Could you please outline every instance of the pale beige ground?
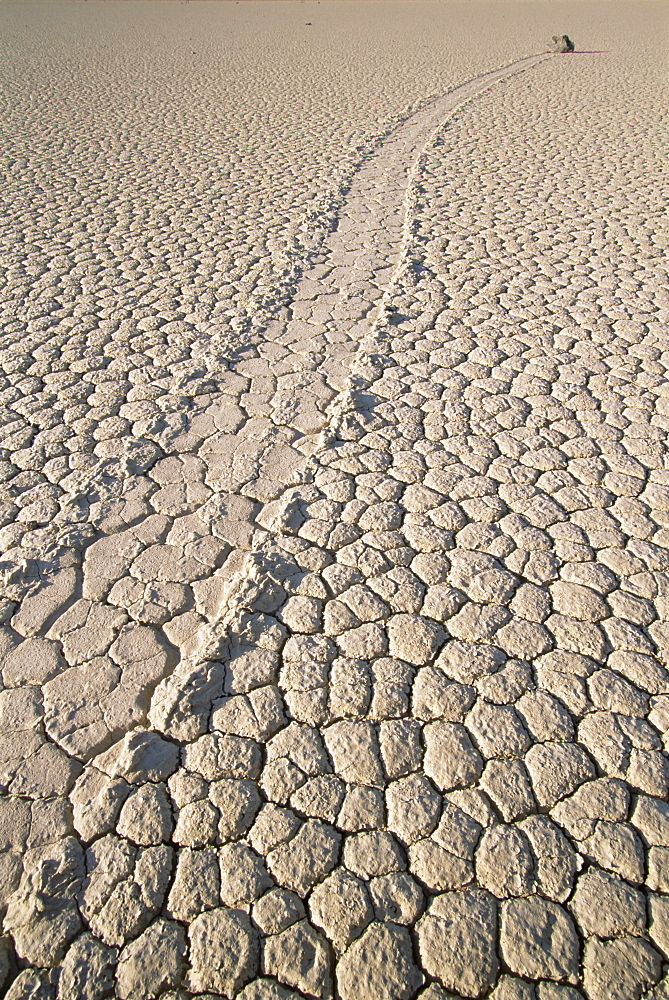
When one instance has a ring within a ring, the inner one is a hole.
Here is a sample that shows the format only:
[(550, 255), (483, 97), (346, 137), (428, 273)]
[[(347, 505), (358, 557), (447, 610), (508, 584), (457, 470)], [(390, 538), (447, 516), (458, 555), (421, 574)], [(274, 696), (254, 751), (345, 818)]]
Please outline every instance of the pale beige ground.
[[(184, 1000), (190, 998), (393, 1000), (493, 997), (497, 1000), (665, 1000), (669, 995), (669, 672), (669, 522), (667, 288), (666, 9), (657, 3), (379, 3), (2, 4), (2, 343), (0, 719), (0, 988), (10, 1000)], [(576, 39), (574, 56), (541, 56), (556, 31)]]

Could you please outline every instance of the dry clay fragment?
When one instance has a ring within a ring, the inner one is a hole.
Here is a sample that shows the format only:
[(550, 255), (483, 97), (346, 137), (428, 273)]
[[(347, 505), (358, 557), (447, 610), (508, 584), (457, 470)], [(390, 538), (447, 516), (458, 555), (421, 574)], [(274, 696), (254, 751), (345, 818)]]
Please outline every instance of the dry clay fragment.
[(626, 937), (611, 941), (600, 941), (596, 938), (589, 939), (585, 945), (584, 962), (584, 983), (588, 996), (595, 1000), (640, 1000), (643, 991), (655, 983), (660, 977), (662, 965), (660, 956), (650, 944), (641, 938), (633, 937)]
[(322, 1000), (330, 1000), (332, 993), (331, 960), (326, 941), (306, 920), (301, 920), (280, 933), (265, 939), (263, 953), (263, 970), (266, 974), (274, 976), (281, 982)]
[(183, 976), (184, 962), (186, 947), (184, 930), (179, 924), (159, 918), (137, 938), (125, 946), (120, 955), (117, 971), (117, 996), (122, 1000), (144, 1000), (159, 995), (163, 989), (179, 986)]
[(77, 938), (70, 947), (62, 964), (58, 986), (58, 1000), (95, 1000), (112, 992), (114, 983), (114, 974), (117, 957), (117, 950), (105, 946), (90, 934), (86, 933)]
[(345, 870), (338, 869), (313, 890), (310, 900), (310, 911), (314, 923), (323, 929), (328, 937), (339, 950), (345, 949), (360, 934), (373, 918), (373, 912), (368, 891), (364, 882)]
[(437, 977), (446, 989), (452, 989), (465, 996), (478, 997), (496, 982), (499, 965), (495, 945), (497, 930), (496, 907), (494, 897), (482, 890), (467, 890), (463, 892), (449, 892), (435, 897), (426, 913), (417, 924), (419, 947), (422, 965), (429, 975)]
[(142, 784), (146, 782), (157, 782), (166, 780), (179, 766), (179, 748), (154, 733), (140, 730), (135, 730), (99, 756), (93, 762), (94, 766), (112, 778), (122, 777), (131, 784)]
[(524, 899), (515, 899), (503, 903), (500, 942), (503, 956), (509, 968), (519, 975), (534, 979), (541, 978), (557, 980), (568, 978), (573, 982), (577, 981), (579, 958), (579, 942), (572, 920), (558, 904), (546, 901), (537, 896)]
[(244, 984), (257, 974), (259, 957), (257, 936), (246, 913), (242, 910), (220, 908), (202, 914), (193, 921), (189, 928), (191, 970), (187, 982), (188, 988), (195, 992), (211, 991), (227, 996), (235, 996)]
[(391, 923), (386, 924), (372, 923), (359, 939), (351, 945), (337, 965), (337, 985), (342, 1000), (357, 1000), (361, 997), (371, 1000), (387, 1000), (390, 996), (397, 1000), (409, 1000), (423, 981), (423, 976), (414, 961), (411, 939), (407, 929)]
[(303, 825), (298, 833), (286, 844), (282, 844), (269, 854), (267, 860), (270, 871), (279, 883), (301, 895), (306, 894), (311, 887), (326, 876), (335, 866), (338, 858), (341, 835), (333, 828), (317, 820), (309, 820)]

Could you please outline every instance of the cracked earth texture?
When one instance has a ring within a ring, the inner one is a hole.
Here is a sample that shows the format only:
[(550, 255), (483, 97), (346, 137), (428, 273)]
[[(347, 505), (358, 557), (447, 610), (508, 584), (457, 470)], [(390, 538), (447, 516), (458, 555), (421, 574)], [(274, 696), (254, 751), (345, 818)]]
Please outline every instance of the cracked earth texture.
[[(2, 396), (0, 670), (0, 990), (8, 1000), (287, 1000), (294, 997), (347, 1000), (667, 1000), (669, 944), (669, 450), (666, 110), (666, 9), (655, 3), (382, 3), (3, 5), (2, 117), (9, 139), (3, 161)], [(544, 54), (551, 35), (567, 31), (578, 43), (574, 56)]]

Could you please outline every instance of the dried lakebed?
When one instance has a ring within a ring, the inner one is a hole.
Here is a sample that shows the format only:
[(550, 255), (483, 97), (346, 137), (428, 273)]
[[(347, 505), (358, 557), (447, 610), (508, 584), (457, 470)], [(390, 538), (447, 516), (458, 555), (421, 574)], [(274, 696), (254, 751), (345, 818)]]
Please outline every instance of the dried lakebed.
[[(47, 331), (34, 359), (4, 363), (6, 428), (2, 633), (2, 965), (10, 1000), (240, 998), (247, 1000), (493, 997), (497, 1000), (664, 1000), (669, 994), (668, 626), (669, 529), (666, 168), (660, 142), (660, 68), (653, 44), (642, 33), (607, 53), (525, 58), (426, 103), (369, 150), (337, 209), (337, 218), (273, 320), (237, 329), (237, 356), (230, 334), (198, 332), (183, 357), (156, 334), (151, 377), (132, 378), (133, 354), (57, 356)], [(48, 413), (56, 399), (80, 406), (87, 399), (73, 434), (93, 443), (80, 449)]]

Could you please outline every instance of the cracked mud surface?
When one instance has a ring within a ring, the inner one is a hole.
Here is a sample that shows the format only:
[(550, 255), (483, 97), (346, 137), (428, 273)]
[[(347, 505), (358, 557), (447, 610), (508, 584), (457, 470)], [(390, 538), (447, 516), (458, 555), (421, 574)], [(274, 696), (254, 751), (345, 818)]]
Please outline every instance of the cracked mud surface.
[[(9, 266), (0, 290), (2, 455), (0, 649), (0, 989), (9, 1000), (289, 1000), (453, 1000), (665, 1000), (669, 995), (669, 584), (667, 185), (663, 8), (650, 4), (381, 4), (127, 5), (4, 5), (3, 120), (9, 123), (2, 222)], [(540, 51), (558, 29), (575, 38), (581, 53), (547, 57)]]

